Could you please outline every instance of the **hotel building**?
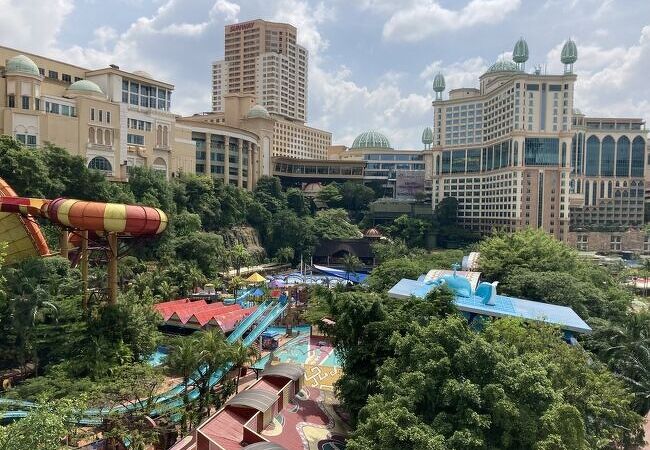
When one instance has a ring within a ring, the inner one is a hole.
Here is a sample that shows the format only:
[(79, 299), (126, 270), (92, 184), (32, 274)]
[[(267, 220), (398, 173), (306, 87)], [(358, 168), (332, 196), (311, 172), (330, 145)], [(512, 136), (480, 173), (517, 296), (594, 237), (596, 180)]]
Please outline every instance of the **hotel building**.
[(213, 112), (223, 112), (223, 99), (226, 94), (234, 93), (255, 95), (256, 103), (263, 106), (272, 114), (302, 122), (307, 121), (307, 50), (296, 42), (297, 31), (295, 27), (289, 24), (268, 22), (263, 20), (254, 20), (249, 22), (227, 25), (224, 31), (224, 60), (214, 62), (212, 66), (213, 94)]
[[(445, 85), (443, 74), (436, 75), (433, 85), (435, 93), (432, 137), (433, 165), (433, 207), (445, 197), (453, 196), (459, 200), (459, 222), (470, 229), (486, 233), (497, 229), (514, 230), (528, 227), (541, 228), (563, 241), (588, 243), (590, 233), (607, 233), (616, 241), (616, 233), (641, 227), (643, 219), (647, 130), (642, 119), (606, 119), (585, 117), (574, 106), (574, 87), (576, 79), (572, 66), (577, 61), (577, 48), (571, 39), (563, 47), (561, 58), (565, 68), (563, 74), (551, 75), (536, 69), (529, 73), (524, 70), (528, 55), (528, 44), (521, 38), (513, 50), (513, 61), (501, 60), (492, 65), (479, 79), (479, 88), (463, 88), (451, 90), (448, 99), (443, 100)], [(586, 250), (593, 250), (589, 245), (578, 245)], [(619, 245), (607, 250), (621, 250)]]
[(148, 166), (169, 176), (173, 173), (194, 171), (195, 152), (189, 134), (175, 128), (175, 117), (170, 111), (172, 85), (155, 79), (145, 72), (126, 72), (113, 65), (105, 69), (91, 70), (36, 55), (28, 55), (6, 47), (0, 47), (0, 134), (10, 135), (31, 148), (50, 143), (64, 147), (71, 153), (85, 158), (89, 167), (100, 171), (113, 180), (126, 180), (130, 166)]

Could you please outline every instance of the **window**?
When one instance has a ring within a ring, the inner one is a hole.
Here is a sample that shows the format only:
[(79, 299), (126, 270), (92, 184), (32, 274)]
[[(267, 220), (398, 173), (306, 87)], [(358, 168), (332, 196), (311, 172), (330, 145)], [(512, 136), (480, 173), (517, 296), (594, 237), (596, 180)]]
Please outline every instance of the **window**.
[(72, 79), (70, 75), (68, 74), (62, 74), (62, 81), (69, 83), (72, 83)]
[(16, 134), (16, 140), (21, 143), (24, 144), (26, 144), (26, 135), (24, 134)]
[(645, 141), (642, 136), (638, 136), (633, 139), (632, 145), (632, 161), (631, 176), (636, 177), (644, 177), (644, 155)]
[(7, 96), (7, 106), (10, 108), (15, 108), (15, 95), (12, 94)]
[(110, 163), (106, 158), (101, 156), (94, 157), (89, 163), (88, 166), (89, 169), (97, 170), (103, 172), (107, 175), (112, 174), (112, 167)]
[(617, 236), (613, 235), (610, 238), (610, 250), (615, 251), (620, 251), (621, 249), (621, 236)]
[(27, 146), (32, 147), (36, 147), (36, 136), (34, 135), (28, 135), (26, 136), (27, 140)]
[(143, 135), (131, 134), (127, 134), (127, 142), (128, 144), (139, 145), (145, 145), (144, 142), (144, 137)]
[(30, 109), (30, 100), (29, 96), (23, 96), (21, 97), (22, 103), (22, 109), (28, 110), (29, 109)]
[(613, 176), (614, 174), (615, 148), (615, 144), (614, 140), (611, 136), (607, 136), (602, 140), (601, 159), (601, 171), (600, 176)]
[(39, 98), (35, 98), (35, 110), (40, 110), (40, 100)]
[(48, 72), (48, 78), (54, 79), (58, 79), (58, 72), (50, 70)]
[(586, 156), (585, 175), (590, 176), (598, 176), (599, 172), (599, 164), (600, 142), (597, 137), (592, 135), (587, 139), (586, 152)]
[(630, 152), (630, 143), (629, 139), (625, 136), (621, 136), (618, 140), (617, 144), (616, 155), (616, 176), (623, 177), (629, 176)]
[(106, 121), (109, 125), (111, 122), (111, 115), (110, 111), (106, 111)]
[(111, 146), (111, 139), (112, 141), (110, 130), (105, 130), (104, 133), (105, 137), (104, 140), (104, 144), (108, 146)]
[(90, 113), (90, 120), (93, 121), (95, 120), (95, 109), (93, 108), (91, 108)]
[(524, 146), (525, 156), (525, 164), (531, 166), (540, 166), (559, 165), (559, 140), (556, 138), (526, 138)]
[(98, 110), (98, 117), (99, 122), (103, 122), (103, 110)]
[(88, 142), (90, 143), (94, 143), (96, 142), (95, 137), (95, 129), (92, 127), (90, 127), (88, 133)]

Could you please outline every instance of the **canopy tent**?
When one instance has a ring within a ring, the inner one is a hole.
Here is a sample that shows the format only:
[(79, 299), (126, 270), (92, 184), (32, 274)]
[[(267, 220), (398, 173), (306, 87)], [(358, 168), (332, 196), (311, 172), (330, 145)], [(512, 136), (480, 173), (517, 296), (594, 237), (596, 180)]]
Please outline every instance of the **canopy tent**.
[(261, 297), (265, 295), (265, 293), (262, 289), (258, 288), (249, 294), (255, 297)]
[(245, 280), (251, 283), (260, 283), (268, 281), (266, 279), (266, 278), (259, 274), (259, 273), (256, 272), (249, 277)]
[(274, 288), (278, 288), (285, 287), (286, 285), (286, 283), (281, 280), (276, 278), (277, 279), (273, 279), (269, 284), (269, 287)]
[(317, 270), (331, 276), (345, 280), (354, 283), (363, 283), (368, 276), (368, 274), (363, 273), (349, 272), (347, 271), (314, 264), (313, 267)]

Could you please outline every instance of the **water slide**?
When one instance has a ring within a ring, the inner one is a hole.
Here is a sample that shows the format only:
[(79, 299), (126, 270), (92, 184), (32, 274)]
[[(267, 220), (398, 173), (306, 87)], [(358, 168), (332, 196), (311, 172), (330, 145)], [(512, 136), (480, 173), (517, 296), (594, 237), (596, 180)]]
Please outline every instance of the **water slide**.
[[(287, 307), (286, 299), (277, 302), (270, 299), (259, 306), (258, 310), (239, 324), (227, 338), (228, 342), (233, 343), (243, 336), (248, 329), (259, 319), (261, 319), (242, 342), (248, 347), (276, 320), (280, 317)], [(155, 417), (171, 409), (183, 406), (184, 399), (182, 394), (189, 388), (188, 399), (192, 401), (199, 397), (198, 389), (194, 387), (195, 381), (201, 374), (200, 369), (191, 376), (189, 385), (186, 387), (184, 383), (180, 383), (172, 388), (156, 397), (155, 402), (158, 406), (151, 414)], [(79, 422), (80, 425), (98, 425), (102, 423), (102, 417), (111, 413), (122, 413), (132, 409), (137, 409), (140, 405), (135, 403), (127, 406), (99, 408), (92, 408), (85, 411), (84, 416)], [(16, 407), (25, 409), (4, 412), (0, 415), (0, 419), (6, 421), (14, 420), (26, 417), (29, 409), (35, 407), (34, 403), (20, 400), (0, 399), (0, 407)], [(232, 362), (222, 369), (218, 370), (211, 375), (209, 385), (211, 387), (218, 383), (232, 367)]]

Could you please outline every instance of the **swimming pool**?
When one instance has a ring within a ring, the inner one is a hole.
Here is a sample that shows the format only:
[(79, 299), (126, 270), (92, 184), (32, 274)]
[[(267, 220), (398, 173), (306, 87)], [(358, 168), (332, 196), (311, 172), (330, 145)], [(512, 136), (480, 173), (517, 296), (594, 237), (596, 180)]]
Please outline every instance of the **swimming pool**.
[(147, 360), (147, 364), (153, 367), (156, 367), (162, 365), (167, 357), (169, 352), (168, 348), (164, 346), (158, 346), (154, 352), (150, 356)]
[[(277, 349), (273, 351), (274, 358), (278, 358), (280, 362), (291, 362), (303, 365), (313, 365), (337, 367), (341, 366), (340, 361), (334, 349), (329, 342), (325, 342), (320, 338), (310, 337), (310, 326), (294, 327), (294, 332), (299, 332), (298, 336), (291, 339)], [(266, 355), (253, 365), (254, 368), (263, 369), (269, 360), (270, 355)], [(283, 327), (269, 327), (267, 331), (275, 331), (284, 334), (287, 328)]]

